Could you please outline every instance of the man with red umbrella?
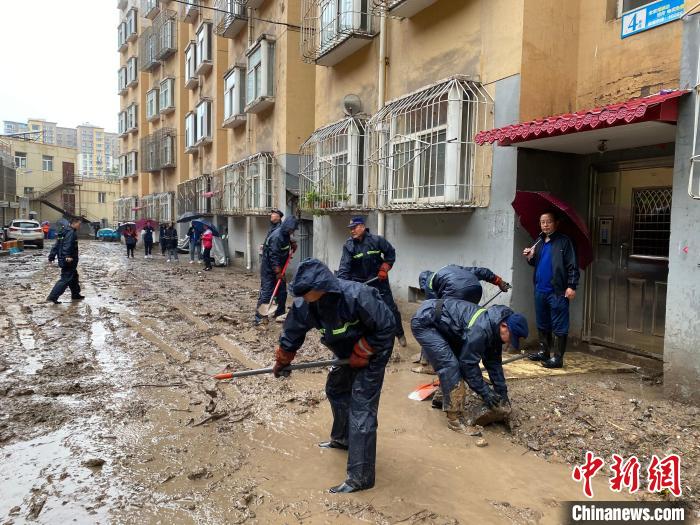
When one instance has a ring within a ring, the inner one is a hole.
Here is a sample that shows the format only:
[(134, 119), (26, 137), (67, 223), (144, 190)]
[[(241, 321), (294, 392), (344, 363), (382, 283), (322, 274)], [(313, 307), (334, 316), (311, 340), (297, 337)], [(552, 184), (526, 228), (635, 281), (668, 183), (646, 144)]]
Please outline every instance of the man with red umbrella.
[(575, 298), (579, 277), (579, 267), (573, 243), (568, 236), (558, 231), (559, 213), (553, 210), (540, 214), (539, 221), (541, 232), (533, 246), (525, 249), (523, 253), (529, 265), (535, 267), (534, 275), (536, 320), (539, 338), (539, 352), (528, 357), (534, 361), (542, 361), (545, 368), (562, 368), (569, 328), (569, 302)]

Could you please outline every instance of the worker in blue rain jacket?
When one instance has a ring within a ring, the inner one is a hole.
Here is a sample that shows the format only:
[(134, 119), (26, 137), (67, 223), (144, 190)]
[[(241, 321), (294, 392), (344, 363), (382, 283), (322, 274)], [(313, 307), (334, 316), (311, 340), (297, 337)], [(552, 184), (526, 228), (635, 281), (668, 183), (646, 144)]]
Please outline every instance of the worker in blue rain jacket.
[(395, 317), (396, 333), (399, 343), (403, 347), (407, 346), (400, 313), (393, 297), (388, 277), (389, 272), (395, 263), (396, 257), (395, 249), (387, 240), (378, 235), (372, 234), (366, 226), (364, 217), (353, 217), (348, 225), (351, 236), (344, 244), (337, 274), (339, 278), (363, 283), (372, 280), (368, 285), (377, 289), (385, 303), (389, 306)]
[(464, 300), (477, 304), (482, 300), (482, 287), (479, 281), (484, 281), (499, 287), (501, 291), (507, 292), (511, 285), (487, 268), (477, 267), (465, 267), (454, 264), (450, 264), (434, 272), (427, 270), (422, 272), (419, 276), (419, 285), (425, 294), (425, 299), (440, 299), (450, 297)]
[[(520, 338), (529, 336), (527, 322), (523, 316), (502, 305), (495, 305), (488, 308), (482, 308), (475, 304), (457, 299), (448, 298), (425, 300), (411, 320), (412, 331), (439, 377), (444, 398), (443, 409), (446, 413), (448, 428), (458, 432), (470, 433), (470, 424), (484, 425), (507, 418), (510, 412), (510, 405), (502, 363), (502, 345), (507, 342), (519, 350)], [(464, 411), (466, 392), (465, 383), (483, 399), (483, 407), (473, 421), (467, 421)], [(482, 376), (480, 361), (485, 365), (493, 387), (488, 386)]]
[[(282, 225), (274, 229), (267, 237), (263, 249), (260, 270), (261, 279), (260, 290), (253, 324), (257, 325), (261, 323), (263, 319), (257, 309), (261, 305), (270, 303), (277, 281), (282, 277), (283, 268), (291, 252), (296, 249), (296, 243), (292, 240), (291, 236), (298, 226), (296, 217), (290, 216), (283, 221)], [(286, 281), (282, 279), (276, 296), (277, 306), (274, 316), (277, 317), (286, 314), (287, 287)]]
[(329, 441), (318, 444), (323, 448), (348, 450), (348, 458), (345, 482), (329, 489), (333, 493), (348, 493), (368, 489), (374, 486), (375, 476), (378, 407), (385, 369), (392, 352), (395, 335), (395, 317), (376, 289), (354, 282), (339, 279), (318, 259), (306, 259), (298, 268), (292, 287), (295, 299), (284, 325), (279, 341), (273, 373), (278, 378), (291, 363), (309, 331), (315, 328), (321, 332), (321, 342), (340, 359), (349, 359), (349, 364), (331, 367), (326, 384), (326, 394), (331, 406), (333, 422)]

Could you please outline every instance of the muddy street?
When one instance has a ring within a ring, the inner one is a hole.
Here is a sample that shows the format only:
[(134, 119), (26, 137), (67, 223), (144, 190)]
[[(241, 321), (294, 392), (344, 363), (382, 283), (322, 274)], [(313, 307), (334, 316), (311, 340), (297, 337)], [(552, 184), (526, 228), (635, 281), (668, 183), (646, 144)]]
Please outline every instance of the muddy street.
[[(59, 306), (44, 301), (59, 272), (46, 262), (46, 251), (29, 249), (0, 261), (0, 412), (0, 523), (387, 523), (425, 524), (484, 523), (559, 523), (560, 502), (582, 499), (581, 487), (571, 480), (571, 464), (581, 462), (586, 449), (608, 457), (613, 453), (638, 456), (643, 463), (653, 454), (679, 453), (683, 461), (683, 497), (696, 505), (700, 483), (699, 410), (663, 399), (658, 378), (642, 371), (511, 380), (514, 411), (511, 427), (484, 428), (481, 447), (476, 440), (447, 430), (442, 412), (406, 398), (410, 391), (430, 376), (412, 374), (410, 356), (419, 349), (410, 337), (408, 348), (395, 348), (380, 403), (377, 479), (375, 489), (350, 495), (329, 495), (326, 490), (344, 479), (345, 453), (317, 448), (317, 443), (327, 438), (331, 417), (324, 391), (325, 371), (296, 372), (284, 380), (262, 375), (218, 384), (210, 376), (224, 370), (270, 366), (281, 325), (250, 326), (258, 290), (255, 276), (230, 267), (203, 273), (201, 264), (188, 264), (184, 255), (178, 263), (166, 263), (163, 257), (127, 259), (120, 244), (81, 241), (80, 273), (85, 301), (70, 303), (68, 292)], [(331, 358), (314, 333), (301, 350), (298, 361)], [(609, 492), (606, 474), (593, 480), (597, 500), (634, 499), (630, 494)], [(640, 491), (637, 500), (653, 497)]]

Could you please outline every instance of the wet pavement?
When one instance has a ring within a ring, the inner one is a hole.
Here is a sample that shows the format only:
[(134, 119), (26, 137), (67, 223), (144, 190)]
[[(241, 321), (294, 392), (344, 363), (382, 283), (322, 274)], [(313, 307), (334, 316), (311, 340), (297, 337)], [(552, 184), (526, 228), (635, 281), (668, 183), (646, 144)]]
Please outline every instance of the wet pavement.
[[(271, 365), (281, 324), (253, 328), (250, 323), (257, 295), (255, 276), (229, 267), (203, 273), (201, 264), (188, 264), (185, 256), (176, 264), (159, 257), (126, 259), (122, 245), (81, 241), (80, 274), (86, 301), (71, 303), (67, 292), (59, 306), (43, 302), (60, 271), (44, 258), (48, 251), (30, 250), (0, 261), (0, 376), (0, 524), (11, 523), (391, 523), (559, 523), (560, 501), (582, 498), (580, 487), (571, 481), (569, 449), (549, 447), (545, 432), (560, 422), (545, 426), (526, 401), (570, 390), (562, 378), (513, 385), (515, 405), (521, 395), (512, 433), (502, 426), (483, 430), (488, 447), (475, 447), (476, 439), (447, 431), (442, 413), (406, 398), (412, 388), (430, 378), (410, 373), (410, 357), (418, 348), (397, 349), (389, 367), (381, 402), (376, 488), (354, 495), (329, 495), (326, 490), (344, 478), (345, 456), (341, 451), (318, 449), (316, 443), (327, 438), (331, 414), (325, 399), (323, 370), (297, 372), (282, 381), (266, 375), (242, 379), (232, 383), (216, 383), (210, 376), (225, 370)], [(301, 361), (331, 357), (312, 334), (297, 359)], [(619, 376), (616, 380), (621, 398), (631, 391), (654, 389), (637, 378)], [(591, 446), (592, 436), (571, 437), (571, 447), (580, 450)], [(605, 477), (594, 484), (604, 500), (624, 497), (608, 492)], [(698, 443), (698, 426), (686, 425), (689, 440)], [(681, 443), (690, 459), (697, 457), (697, 447)], [(581, 378), (573, 380), (571, 390), (583, 388)], [(688, 407), (683, 417), (698, 415)], [(611, 389), (604, 384), (596, 388), (603, 393)], [(588, 424), (599, 423), (589, 414)], [(608, 375), (592, 381), (610, 381)]]

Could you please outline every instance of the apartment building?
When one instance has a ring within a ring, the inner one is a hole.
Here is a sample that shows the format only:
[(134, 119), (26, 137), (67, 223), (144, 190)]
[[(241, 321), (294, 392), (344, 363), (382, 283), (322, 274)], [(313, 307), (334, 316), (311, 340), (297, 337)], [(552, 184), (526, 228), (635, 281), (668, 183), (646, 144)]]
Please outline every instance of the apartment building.
[[(314, 68), (298, 60), (300, 1), (281, 3), (270, 0), (227, 1), (215, 0), (189, 3), (146, 1), (139, 3), (119, 2), (121, 20), (118, 31), (121, 61), (118, 77), (121, 100), (120, 129), (122, 140), (122, 194), (117, 204), (117, 215), (122, 221), (146, 217), (169, 222), (188, 210), (210, 216), (222, 231), (228, 231), (230, 252), (234, 261), (251, 268), (257, 265), (258, 245), (263, 242), (269, 223), (269, 211), (272, 206), (290, 210), (297, 186), (299, 148), (305, 136), (313, 130)], [(130, 62), (138, 72), (134, 78), (129, 73)]]
[(12, 220), (17, 218), (19, 213), (20, 204), (16, 189), (16, 170), (14, 166), (14, 161), (12, 149), (12, 144), (7, 139), (0, 139), (0, 225), (6, 225)]
[[(700, 240), (688, 241), (689, 216), (699, 219), (700, 209), (686, 187), (699, 181), (687, 177), (691, 123), (682, 124), (683, 109), (697, 69), (697, 43), (681, 53), (683, 25), (694, 24), (692, 16), (679, 20), (697, 2), (613, 0), (470, 1), (434, 0), (303, 0), (301, 48), (303, 60), (316, 65), (315, 130), (301, 147), (300, 206), (313, 222), (312, 254), (337, 268), (348, 219), (355, 214), (367, 216), (372, 229), (385, 236), (397, 249), (397, 262), (391, 273), (393, 293), (404, 305), (421, 297), (417, 282), (420, 271), (452, 263), (488, 267), (514, 284), (513, 291), (496, 299), (525, 313), (534, 327), (532, 272), (520, 254), (533, 241), (520, 225), (511, 206), (516, 190), (548, 191), (573, 205), (589, 224), (595, 259), (582, 275), (578, 296), (572, 304), (571, 335), (577, 341), (665, 360), (677, 394), (688, 395), (688, 385), (700, 378), (700, 362), (683, 349), (682, 341), (691, 336), (682, 321), (681, 304), (698, 306), (697, 293), (683, 292), (681, 271), (673, 272), (674, 263), (697, 278), (697, 272), (684, 257)], [(681, 85), (681, 65), (687, 62), (688, 81)], [(679, 143), (684, 146), (684, 156), (673, 155)], [(667, 294), (683, 300), (670, 303)]]
[(53, 222), (65, 215), (81, 216), (91, 222), (106, 225), (113, 223), (113, 202), (119, 195), (119, 183), (113, 179), (83, 177), (75, 170), (79, 155), (76, 149), (59, 146), (25, 138), (7, 138), (3, 140), (10, 145), (16, 173), (15, 194), (28, 200), (28, 209), (21, 211), (20, 217), (28, 218), (30, 213), (40, 220), (47, 220)]

